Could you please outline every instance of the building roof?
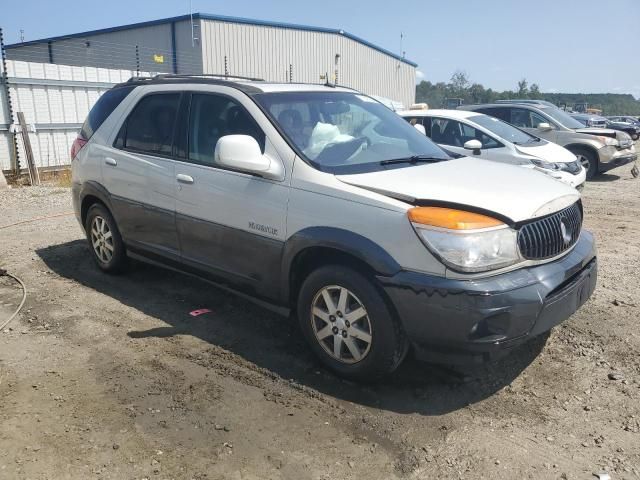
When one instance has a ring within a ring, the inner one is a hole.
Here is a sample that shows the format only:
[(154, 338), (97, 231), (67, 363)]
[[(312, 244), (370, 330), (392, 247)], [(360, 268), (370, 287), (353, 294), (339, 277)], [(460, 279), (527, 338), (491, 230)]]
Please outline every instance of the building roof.
[[(414, 67), (418, 67), (416, 63), (343, 30), (338, 29), (312, 26), (271, 21), (259, 20), (238, 17), (200, 13), (193, 13), (193, 19), (210, 20), (214, 21), (232, 23), (288, 29), (310, 31), (340, 35), (367, 46)], [(60, 36), (51, 37), (8, 45), (5, 46), (6, 49), (18, 48), (20, 47), (45, 43), (52, 41), (57, 41), (76, 38), (82, 38), (93, 35), (164, 24), (188, 20), (192, 17), (189, 15), (182, 15), (180, 16), (172, 17), (150, 21), (136, 23)]]

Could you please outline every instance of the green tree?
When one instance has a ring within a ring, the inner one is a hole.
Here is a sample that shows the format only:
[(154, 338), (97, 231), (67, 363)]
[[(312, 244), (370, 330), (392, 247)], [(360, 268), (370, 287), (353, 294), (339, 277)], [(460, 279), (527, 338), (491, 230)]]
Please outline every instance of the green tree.
[(455, 71), (450, 80), (451, 93), (456, 97), (464, 98), (466, 94), (470, 84), (467, 72), (460, 70)]
[(640, 101), (629, 94), (613, 94), (609, 93), (597, 94), (583, 94), (547, 93), (541, 92), (538, 84), (534, 83), (529, 86), (525, 78), (518, 83), (518, 91), (495, 91), (478, 83), (470, 84), (468, 74), (462, 71), (456, 71), (448, 83), (442, 82), (434, 83), (424, 80), (416, 86), (416, 102), (427, 102), (431, 108), (440, 108), (443, 104), (446, 97), (462, 98), (465, 103), (490, 103), (496, 100), (523, 97), (522, 92), (526, 90), (529, 98), (547, 100), (559, 106), (565, 104), (570, 107), (579, 102), (587, 102), (590, 106), (602, 109), (605, 115), (640, 115)]
[(528, 96), (529, 92), (528, 83), (525, 77), (518, 82), (518, 93), (517, 91), (518, 98), (525, 98)]
[(533, 83), (530, 88), (529, 91), (529, 97), (533, 99), (541, 99), (541, 93), (539, 87), (537, 83)]

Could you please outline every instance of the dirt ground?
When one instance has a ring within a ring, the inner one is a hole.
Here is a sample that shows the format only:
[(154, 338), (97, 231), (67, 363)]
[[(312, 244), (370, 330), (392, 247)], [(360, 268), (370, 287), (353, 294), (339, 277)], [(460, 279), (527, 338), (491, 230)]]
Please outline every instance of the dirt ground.
[[(1, 227), (21, 220), (72, 211), (67, 188), (43, 187), (0, 191), (0, 266), (24, 279), (29, 292), (25, 310), (0, 335), (0, 479), (433, 479), (438, 478), (497, 479), (586, 479), (606, 470), (615, 479), (640, 479), (640, 180), (632, 179), (628, 165), (589, 182), (584, 192), (587, 226), (597, 237), (599, 252), (599, 283), (593, 298), (565, 324), (498, 363), (464, 375), (409, 359), (392, 379), (380, 385), (364, 386), (342, 381), (320, 367), (300, 339), (294, 323), (196, 279), (138, 263), (125, 276), (104, 276), (94, 265), (74, 216), (62, 216), (6, 228)], [(20, 301), (20, 291), (9, 277), (0, 277), (0, 325)], [(187, 312), (208, 307), (212, 313), (192, 318)]]

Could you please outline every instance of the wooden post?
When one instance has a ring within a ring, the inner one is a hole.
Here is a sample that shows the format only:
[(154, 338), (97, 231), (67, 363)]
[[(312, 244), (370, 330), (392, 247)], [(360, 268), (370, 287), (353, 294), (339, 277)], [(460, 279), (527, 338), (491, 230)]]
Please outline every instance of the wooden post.
[(39, 173), (36, 165), (35, 164), (33, 153), (30, 141), (28, 129), (23, 112), (17, 112), (17, 116), (20, 127), (23, 144), (27, 161), (31, 185), (40, 185)]

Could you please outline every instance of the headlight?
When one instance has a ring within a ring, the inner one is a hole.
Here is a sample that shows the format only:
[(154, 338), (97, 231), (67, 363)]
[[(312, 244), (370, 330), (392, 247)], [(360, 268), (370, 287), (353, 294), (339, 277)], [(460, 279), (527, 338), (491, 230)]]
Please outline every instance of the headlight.
[(617, 139), (609, 137), (600, 136), (596, 136), (602, 143), (608, 146), (616, 146), (616, 148), (619, 144)]
[(445, 264), (453, 269), (468, 272), (479, 272), (497, 269), (517, 263), (520, 259), (517, 243), (517, 232), (501, 221), (485, 215), (453, 209), (437, 207), (416, 207), (408, 211), (408, 216), (420, 238), (430, 250), (442, 260)]
[(561, 166), (560, 165), (556, 163), (546, 162), (541, 160), (535, 159), (531, 159), (531, 163), (540, 168), (550, 170), (560, 170)]

